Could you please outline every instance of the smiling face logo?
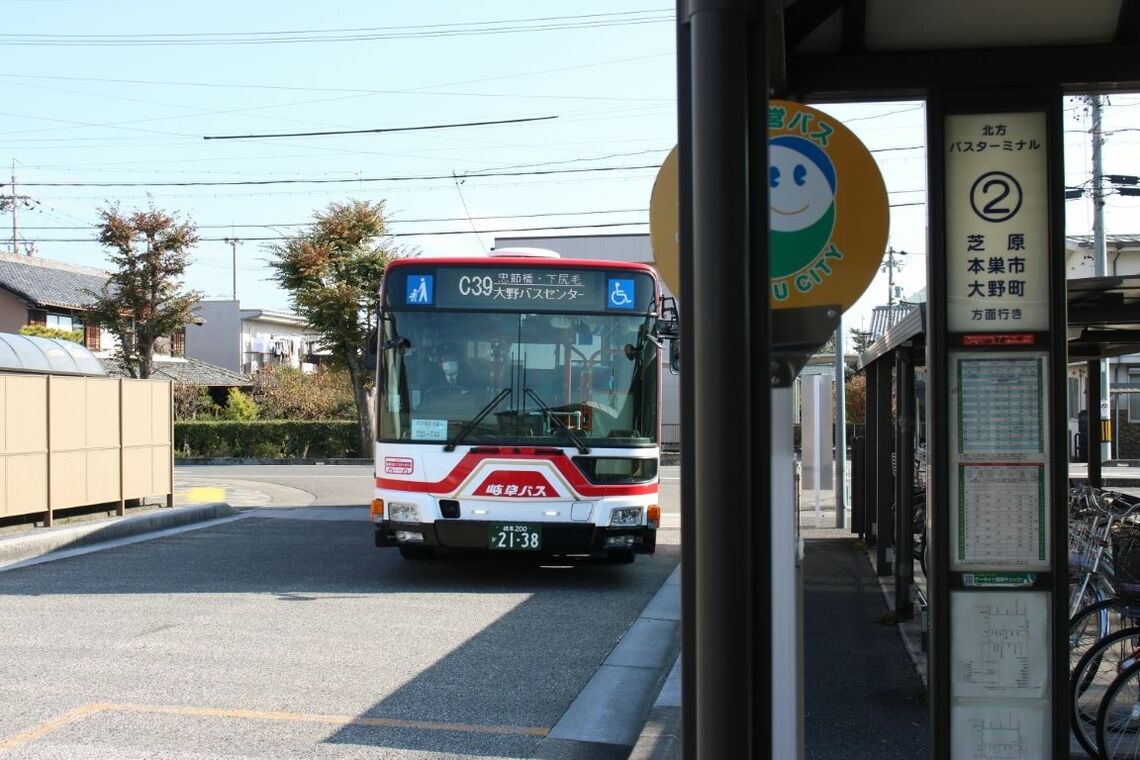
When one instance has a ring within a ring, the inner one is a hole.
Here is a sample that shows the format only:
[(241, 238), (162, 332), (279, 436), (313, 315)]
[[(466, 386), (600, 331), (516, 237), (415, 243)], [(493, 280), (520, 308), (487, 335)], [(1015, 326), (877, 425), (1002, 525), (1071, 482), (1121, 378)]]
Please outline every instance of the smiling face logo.
[(836, 174), (830, 158), (811, 141), (797, 136), (786, 135), (770, 139), (769, 174), (771, 248), (770, 274), (773, 278), (791, 276), (818, 258), (829, 241), (835, 225)]
[(839, 307), (840, 312), (856, 301), (874, 277), (885, 250), (890, 213), (883, 179), (869, 151), (847, 128), (827, 114), (800, 103), (774, 100), (769, 102), (769, 159), (768, 163), (770, 304), (772, 308)]
[[(768, 115), (769, 248), (767, 264), (771, 279), (769, 303), (772, 309), (827, 307), (844, 311), (857, 301), (877, 273), (885, 251), (889, 227), (889, 207), (883, 178), (869, 150), (843, 124), (826, 113), (793, 101), (769, 100)], [(675, 293), (681, 287), (679, 221), (681, 214), (679, 190), (681, 158), (675, 147), (663, 164), (653, 188), (650, 204), (650, 238), (656, 267)]]

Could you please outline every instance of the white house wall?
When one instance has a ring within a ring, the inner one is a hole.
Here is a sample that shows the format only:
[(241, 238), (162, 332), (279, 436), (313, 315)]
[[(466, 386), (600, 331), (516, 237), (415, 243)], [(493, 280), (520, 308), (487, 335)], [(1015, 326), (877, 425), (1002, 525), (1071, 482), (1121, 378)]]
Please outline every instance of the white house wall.
[(307, 346), (319, 340), (319, 336), (310, 329), (286, 325), (275, 319), (245, 318), (242, 323), (241, 345), (243, 357), (244, 371), (254, 371), (262, 367), (274, 364), (283, 364), (308, 371), (316, 367), (301, 360), (308, 354)]

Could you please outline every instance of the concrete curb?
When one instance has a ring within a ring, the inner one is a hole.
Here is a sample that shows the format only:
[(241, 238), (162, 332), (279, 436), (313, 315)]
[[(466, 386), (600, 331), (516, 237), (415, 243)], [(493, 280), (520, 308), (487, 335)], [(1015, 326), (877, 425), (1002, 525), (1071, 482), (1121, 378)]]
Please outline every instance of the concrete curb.
[(681, 659), (678, 657), (649, 715), (641, 734), (627, 760), (680, 760), (682, 756), (681, 729)]
[(532, 757), (550, 760), (577, 760), (581, 758), (626, 758), (632, 747), (639, 742), (647, 720), (669, 674), (675, 667), (680, 651), (680, 567), (673, 571), (551, 731)]
[(183, 507), (167, 508), (132, 516), (103, 519), (80, 525), (51, 528), (37, 528), (30, 532), (0, 539), (0, 566), (36, 558), (54, 551), (83, 547), (133, 536), (236, 515), (237, 511), (224, 502)]

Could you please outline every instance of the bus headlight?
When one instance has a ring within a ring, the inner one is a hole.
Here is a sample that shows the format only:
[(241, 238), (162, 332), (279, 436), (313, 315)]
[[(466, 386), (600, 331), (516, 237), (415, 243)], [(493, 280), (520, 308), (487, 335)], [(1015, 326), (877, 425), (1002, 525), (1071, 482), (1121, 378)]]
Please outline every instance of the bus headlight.
[(416, 504), (412, 503), (390, 502), (387, 505), (388, 517), (390, 521), (397, 522), (409, 522), (411, 523), (420, 522), (419, 510)]
[(635, 507), (622, 507), (612, 510), (610, 524), (611, 527), (622, 527), (639, 526), (642, 522), (643, 507), (637, 506)]

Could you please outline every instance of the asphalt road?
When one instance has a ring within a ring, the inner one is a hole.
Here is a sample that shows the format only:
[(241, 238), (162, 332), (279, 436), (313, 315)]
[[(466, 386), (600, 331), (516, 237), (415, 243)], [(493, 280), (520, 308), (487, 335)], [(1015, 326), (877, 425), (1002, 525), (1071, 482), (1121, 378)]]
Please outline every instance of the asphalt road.
[(531, 757), (679, 561), (676, 468), (664, 468), (662, 488), (664, 523), (656, 555), (625, 565), (587, 563), (555, 568), (492, 557), (445, 557), (416, 562), (374, 547), (364, 505), (372, 495), (370, 467), (178, 467), (176, 479), (248, 495), (254, 504), (242, 518), (148, 541), (0, 572), (0, 758), (172, 758), (318, 758)]

